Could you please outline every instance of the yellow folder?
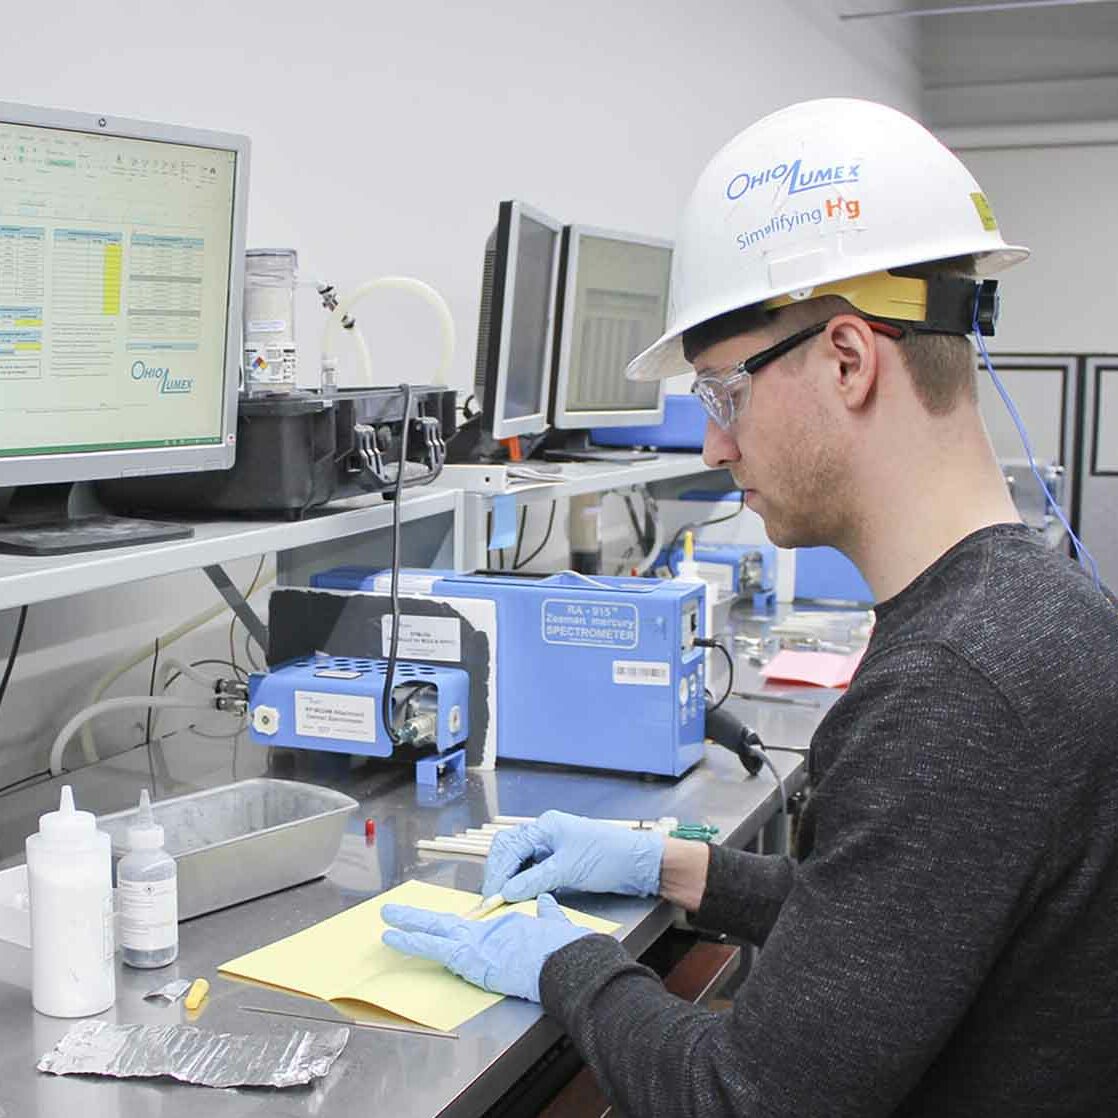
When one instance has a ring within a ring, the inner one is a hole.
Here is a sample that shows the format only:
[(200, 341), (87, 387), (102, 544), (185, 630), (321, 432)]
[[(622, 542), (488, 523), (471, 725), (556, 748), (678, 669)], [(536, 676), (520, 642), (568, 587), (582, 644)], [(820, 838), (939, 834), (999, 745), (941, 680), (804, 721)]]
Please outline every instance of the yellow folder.
[[(481, 900), (476, 894), (410, 880), (372, 899), (295, 934), (219, 966), (220, 973), (252, 980), (332, 1002), (357, 1002), (376, 1007), (431, 1028), (449, 1031), (500, 1000), (504, 995), (487, 992), (455, 976), (436, 962), (406, 956), (381, 942), (386, 925), (381, 916), (382, 907), (393, 902), (463, 916)], [(577, 925), (608, 934), (619, 928), (617, 924), (564, 908), (565, 914)], [(500, 908), (482, 919), (514, 912), (535, 916), (535, 900)]]

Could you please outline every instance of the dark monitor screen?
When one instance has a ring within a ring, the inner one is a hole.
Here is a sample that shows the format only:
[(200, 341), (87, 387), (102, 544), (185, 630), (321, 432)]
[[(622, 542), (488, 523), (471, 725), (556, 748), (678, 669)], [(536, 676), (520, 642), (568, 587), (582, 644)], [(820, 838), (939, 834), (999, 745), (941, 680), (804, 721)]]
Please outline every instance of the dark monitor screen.
[(504, 419), (512, 420), (545, 414), (556, 261), (559, 237), (556, 230), (522, 213), (520, 219), (515, 261), (515, 278), (503, 414)]
[(475, 393), (481, 405), (483, 426), (497, 440), (546, 430), (551, 374), (555, 294), (558, 276), (561, 223), (517, 201), (501, 202), (498, 223), (487, 243), (479, 326)]

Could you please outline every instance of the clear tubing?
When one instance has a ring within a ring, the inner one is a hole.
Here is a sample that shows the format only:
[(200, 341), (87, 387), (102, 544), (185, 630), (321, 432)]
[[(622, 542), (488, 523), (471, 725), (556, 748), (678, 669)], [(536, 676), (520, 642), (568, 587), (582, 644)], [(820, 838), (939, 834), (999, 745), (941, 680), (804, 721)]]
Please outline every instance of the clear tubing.
[(57, 776), (63, 772), (62, 761), (66, 746), (75, 731), (84, 723), (100, 714), (115, 710), (142, 707), (177, 709), (214, 709), (212, 701), (201, 703), (196, 700), (179, 699), (167, 696), (145, 696), (119, 697), (100, 701), (81, 710), (70, 719), (56, 737), (51, 747), (49, 761), (51, 774)]
[[(433, 287), (418, 279), (400, 276), (386, 276), (364, 282), (341, 300), (335, 312), (328, 317), (323, 334), (322, 350), (324, 359), (334, 356), (336, 334), (342, 330), (342, 321), (351, 314), (353, 307), (368, 294), (377, 290), (402, 290), (418, 296), (428, 302), (436, 312), (442, 333), (442, 353), (434, 381), (436, 385), (445, 386), (447, 373), (452, 362), (455, 348), (455, 327), (449, 307), (443, 298)], [(370, 356), (366, 342), (354, 325), (351, 329), (357, 343), (363, 384), (368, 387), (374, 385)]]

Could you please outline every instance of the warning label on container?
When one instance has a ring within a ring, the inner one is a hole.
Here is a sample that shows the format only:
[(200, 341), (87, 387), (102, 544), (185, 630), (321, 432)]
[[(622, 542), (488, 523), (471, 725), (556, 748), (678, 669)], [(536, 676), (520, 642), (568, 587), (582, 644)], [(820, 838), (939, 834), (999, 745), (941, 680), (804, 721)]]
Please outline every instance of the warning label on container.
[(546, 599), (542, 607), (542, 637), (546, 643), (622, 649), (631, 649), (637, 646), (639, 633), (637, 608), (630, 604), (612, 604), (600, 602)]
[[(461, 659), (461, 624), (459, 618), (418, 616), (402, 616), (400, 620), (400, 633), (397, 653), (399, 657), (455, 663)], [(392, 617), (386, 614), (382, 619), (382, 656), (389, 657), (392, 632)]]
[(372, 697), (302, 691), (294, 692), (296, 731), (299, 735), (329, 739), (376, 743), (376, 718), (375, 701)]

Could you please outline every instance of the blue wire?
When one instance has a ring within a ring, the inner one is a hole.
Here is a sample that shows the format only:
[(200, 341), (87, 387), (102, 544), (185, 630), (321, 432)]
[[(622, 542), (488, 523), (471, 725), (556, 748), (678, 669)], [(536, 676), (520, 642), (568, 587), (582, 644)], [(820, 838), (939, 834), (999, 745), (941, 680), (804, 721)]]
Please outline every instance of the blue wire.
[(1033, 450), (1024, 424), (1008, 392), (997, 374), (987, 350), (979, 321), (978, 302), (976, 297), (974, 317), (972, 325), (979, 351), (984, 361), (986, 368), (1016, 427), (1027, 455), (1030, 468), (1054, 512), (1067, 533), (1075, 549), (1077, 558), (1082, 566), (1089, 572), (1097, 589), (1102, 592), (1097, 564), (1090, 552), (1076, 535), (1038, 470)]

